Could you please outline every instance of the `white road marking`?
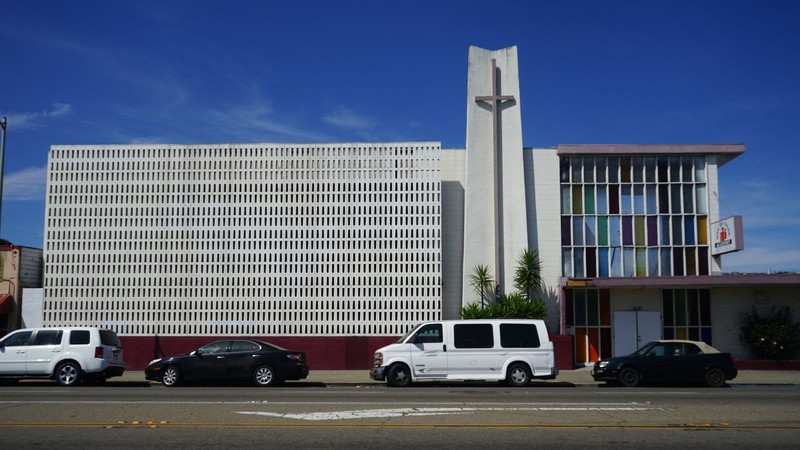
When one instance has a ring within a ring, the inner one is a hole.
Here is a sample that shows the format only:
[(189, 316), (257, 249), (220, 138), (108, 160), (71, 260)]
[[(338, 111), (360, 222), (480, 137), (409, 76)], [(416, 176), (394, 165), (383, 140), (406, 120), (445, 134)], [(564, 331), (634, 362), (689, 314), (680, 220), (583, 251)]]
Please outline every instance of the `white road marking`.
[(321, 421), (374, 418), (407, 417), (441, 415), (459, 415), (487, 411), (503, 412), (510, 411), (667, 411), (671, 408), (642, 407), (630, 406), (564, 406), (560, 407), (534, 407), (512, 408), (480, 408), (476, 407), (470, 408), (463, 407), (459, 408), (405, 408), (383, 409), (341, 411), (302, 413), (281, 413), (258, 411), (236, 411), (237, 414), (264, 416), (311, 421)]

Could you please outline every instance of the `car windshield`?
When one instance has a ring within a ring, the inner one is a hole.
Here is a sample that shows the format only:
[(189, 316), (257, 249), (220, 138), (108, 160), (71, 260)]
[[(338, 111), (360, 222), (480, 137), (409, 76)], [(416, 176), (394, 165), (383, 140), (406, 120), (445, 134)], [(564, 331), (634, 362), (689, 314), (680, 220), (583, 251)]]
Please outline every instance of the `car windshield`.
[(396, 343), (402, 343), (412, 334), (422, 325), (419, 324), (414, 326), (399, 339)]
[(652, 342), (645, 344), (645, 345), (635, 352), (632, 354), (639, 355), (645, 355), (658, 343), (656, 342)]

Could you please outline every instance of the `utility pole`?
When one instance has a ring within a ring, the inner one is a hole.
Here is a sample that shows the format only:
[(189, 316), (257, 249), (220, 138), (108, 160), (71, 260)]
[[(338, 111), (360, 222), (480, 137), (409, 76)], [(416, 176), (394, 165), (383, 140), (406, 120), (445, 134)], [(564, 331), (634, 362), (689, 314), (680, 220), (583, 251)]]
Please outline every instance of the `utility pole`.
[(0, 121), (0, 128), (2, 128), (2, 138), (0, 141), (0, 225), (2, 218), (2, 200), (4, 176), (4, 168), (5, 150), (6, 136), (7, 118), (3, 117)]

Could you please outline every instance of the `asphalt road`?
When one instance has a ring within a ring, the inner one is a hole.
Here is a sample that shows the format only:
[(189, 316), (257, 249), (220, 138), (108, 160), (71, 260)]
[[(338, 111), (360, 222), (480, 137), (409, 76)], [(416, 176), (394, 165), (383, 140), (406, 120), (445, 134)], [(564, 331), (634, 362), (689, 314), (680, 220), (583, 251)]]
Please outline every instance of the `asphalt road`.
[(573, 387), (558, 384), (517, 389), (493, 384), (428, 384), (398, 390), (381, 385), (359, 386), (327, 386), (316, 383), (290, 383), (274, 388), (220, 385), (167, 388), (153, 383), (109, 383), (105, 386), (65, 388), (46, 383), (24, 383), (0, 388), (0, 445), (4, 448), (220, 448), (266, 447), (317, 448), (495, 448), (508, 445), (557, 448), (583, 448), (599, 445), (605, 448), (673, 448), (682, 445), (709, 448), (796, 448), (800, 439), (800, 388), (793, 386), (748, 386), (714, 389), (695, 386), (650, 387), (645, 388)]

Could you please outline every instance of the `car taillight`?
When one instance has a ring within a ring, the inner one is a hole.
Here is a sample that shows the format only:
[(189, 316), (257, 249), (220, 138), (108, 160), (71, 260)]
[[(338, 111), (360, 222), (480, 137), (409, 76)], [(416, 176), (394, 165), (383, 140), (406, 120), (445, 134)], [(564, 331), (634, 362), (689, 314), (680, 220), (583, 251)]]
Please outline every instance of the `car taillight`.
[(304, 362), (304, 358), (305, 359), (303, 354), (295, 353), (291, 354), (288, 354), (287, 357), (298, 362)]
[(95, 353), (94, 357), (102, 359), (104, 356), (104, 348), (99, 346), (95, 348)]

